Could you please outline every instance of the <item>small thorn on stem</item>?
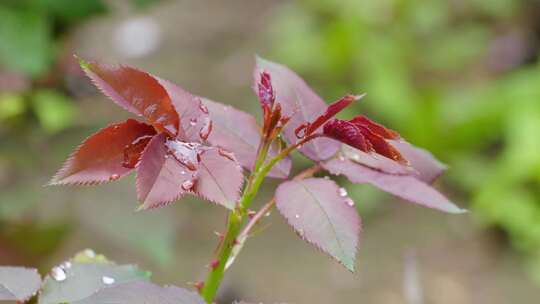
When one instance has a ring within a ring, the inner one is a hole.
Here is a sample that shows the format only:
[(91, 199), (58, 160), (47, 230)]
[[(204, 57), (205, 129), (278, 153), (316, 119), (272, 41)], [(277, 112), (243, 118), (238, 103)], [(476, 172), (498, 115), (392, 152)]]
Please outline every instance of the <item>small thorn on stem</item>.
[(213, 260), (208, 266), (208, 268), (212, 269), (213, 270), (214, 270), (219, 266), (220, 262), (219, 260)]
[(254, 217), (256, 215), (256, 211), (252, 210), (248, 210), (247, 214), (250, 219)]
[(238, 239), (234, 239), (233, 244), (233, 246), (240, 245), (241, 243)]
[(217, 231), (214, 231), (214, 234), (221, 240), (225, 239), (224, 238), (224, 234)]
[(194, 285), (192, 286), (197, 289), (200, 292), (204, 287), (204, 282), (200, 281), (194, 283), (190, 283), (190, 285)]

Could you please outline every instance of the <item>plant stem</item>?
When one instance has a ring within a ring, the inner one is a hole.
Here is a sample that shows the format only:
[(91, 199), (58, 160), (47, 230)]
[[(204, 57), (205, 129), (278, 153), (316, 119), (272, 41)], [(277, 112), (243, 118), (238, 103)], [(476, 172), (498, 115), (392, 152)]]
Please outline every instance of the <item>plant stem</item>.
[(257, 194), (260, 187), (266, 176), (274, 165), (286, 157), (293, 151), (304, 143), (315, 137), (306, 137), (295, 144), (286, 148), (273, 158), (265, 165), (263, 165), (266, 158), (270, 143), (265, 141), (261, 143), (261, 148), (254, 167), (242, 196), (239, 201), (235, 209), (230, 212), (228, 216), (226, 232), (217, 251), (215, 260), (210, 263), (210, 270), (202, 288), (200, 292), (205, 301), (210, 304), (214, 299), (220, 284), (223, 278), (227, 262), (231, 256), (232, 251), (237, 242), (243, 224), (247, 216), (247, 211)]

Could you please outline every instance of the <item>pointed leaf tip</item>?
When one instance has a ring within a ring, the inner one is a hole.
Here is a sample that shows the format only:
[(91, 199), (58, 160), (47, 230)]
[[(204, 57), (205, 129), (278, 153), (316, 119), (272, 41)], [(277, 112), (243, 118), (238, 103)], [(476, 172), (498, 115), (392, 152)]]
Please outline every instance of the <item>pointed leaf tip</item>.
[(113, 124), (99, 131), (85, 140), (71, 155), (65, 162), (63, 166), (49, 182), (48, 185), (89, 185), (98, 184), (104, 182), (117, 180), (131, 172), (132, 168), (123, 166), (125, 154), (125, 147), (131, 144), (140, 137), (155, 135), (155, 130), (150, 126), (132, 119), (129, 119), (122, 123)]
[(322, 178), (309, 178), (302, 180), (293, 180), (282, 183), (276, 191), (276, 205), (279, 211), (286, 219), (300, 237), (337, 260), (349, 270), (354, 273), (355, 258), (361, 226), (361, 221), (353, 202), (347, 195), (345, 189), (341, 188), (333, 181)]

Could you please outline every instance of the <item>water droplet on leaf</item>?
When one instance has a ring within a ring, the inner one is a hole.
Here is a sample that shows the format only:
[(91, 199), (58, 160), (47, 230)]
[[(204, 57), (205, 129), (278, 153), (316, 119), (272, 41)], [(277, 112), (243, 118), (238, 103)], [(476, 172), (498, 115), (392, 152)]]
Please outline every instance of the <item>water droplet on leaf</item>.
[(195, 183), (194, 182), (193, 180), (187, 180), (182, 183), (181, 188), (186, 191), (187, 191), (193, 188)]
[(233, 153), (228, 151), (221, 148), (219, 148), (218, 151), (219, 155), (220, 155), (227, 158), (232, 161), (235, 161), (235, 158)]
[(200, 130), (199, 135), (201, 139), (206, 140), (210, 134), (212, 130), (213, 124), (212, 122), (208, 117), (203, 126)]
[(297, 213), (295, 216), (296, 219), (299, 219), (300, 217), (299, 213), (298, 215)]
[(68, 270), (66, 269), (70, 269), (72, 267), (72, 263), (69, 261), (67, 261), (62, 264), (61, 265), (62, 268)]
[(346, 197), (348, 193), (347, 192), (345, 188), (339, 188), (338, 192), (341, 197)]
[(95, 258), (96, 254), (92, 249), (86, 249), (85, 251), (84, 249), (84, 253), (87, 257), (91, 258)]
[(102, 277), (102, 282), (107, 285), (110, 285), (115, 283), (115, 279), (111, 277), (105, 276)]
[(51, 273), (52, 278), (56, 281), (59, 282), (65, 281), (67, 278), (67, 276), (65, 270), (61, 267), (57, 266), (57, 267), (52, 268)]
[(208, 113), (208, 108), (203, 104), (201, 103), (199, 106), (200, 109), (203, 113), (208, 114), (209, 112)]
[(354, 202), (351, 198), (346, 198), (345, 202), (350, 206), (353, 207), (355, 203)]
[(190, 123), (191, 126), (195, 126), (197, 122), (197, 118), (191, 118), (189, 123)]
[(119, 174), (112, 174), (109, 179), (112, 181), (117, 180), (121, 177), (120, 176)]

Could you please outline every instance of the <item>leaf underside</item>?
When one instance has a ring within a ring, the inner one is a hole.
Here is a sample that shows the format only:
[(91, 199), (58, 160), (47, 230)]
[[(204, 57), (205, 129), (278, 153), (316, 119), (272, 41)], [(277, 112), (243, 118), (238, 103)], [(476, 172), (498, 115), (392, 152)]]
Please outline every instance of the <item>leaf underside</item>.
[(321, 178), (309, 178), (302, 180), (293, 180), (282, 183), (276, 190), (276, 205), (281, 214), (286, 218), (288, 222), (302, 238), (339, 261), (350, 271), (354, 271), (355, 258), (361, 226), (361, 221), (356, 209), (347, 196), (342, 194), (338, 185), (333, 181)]

